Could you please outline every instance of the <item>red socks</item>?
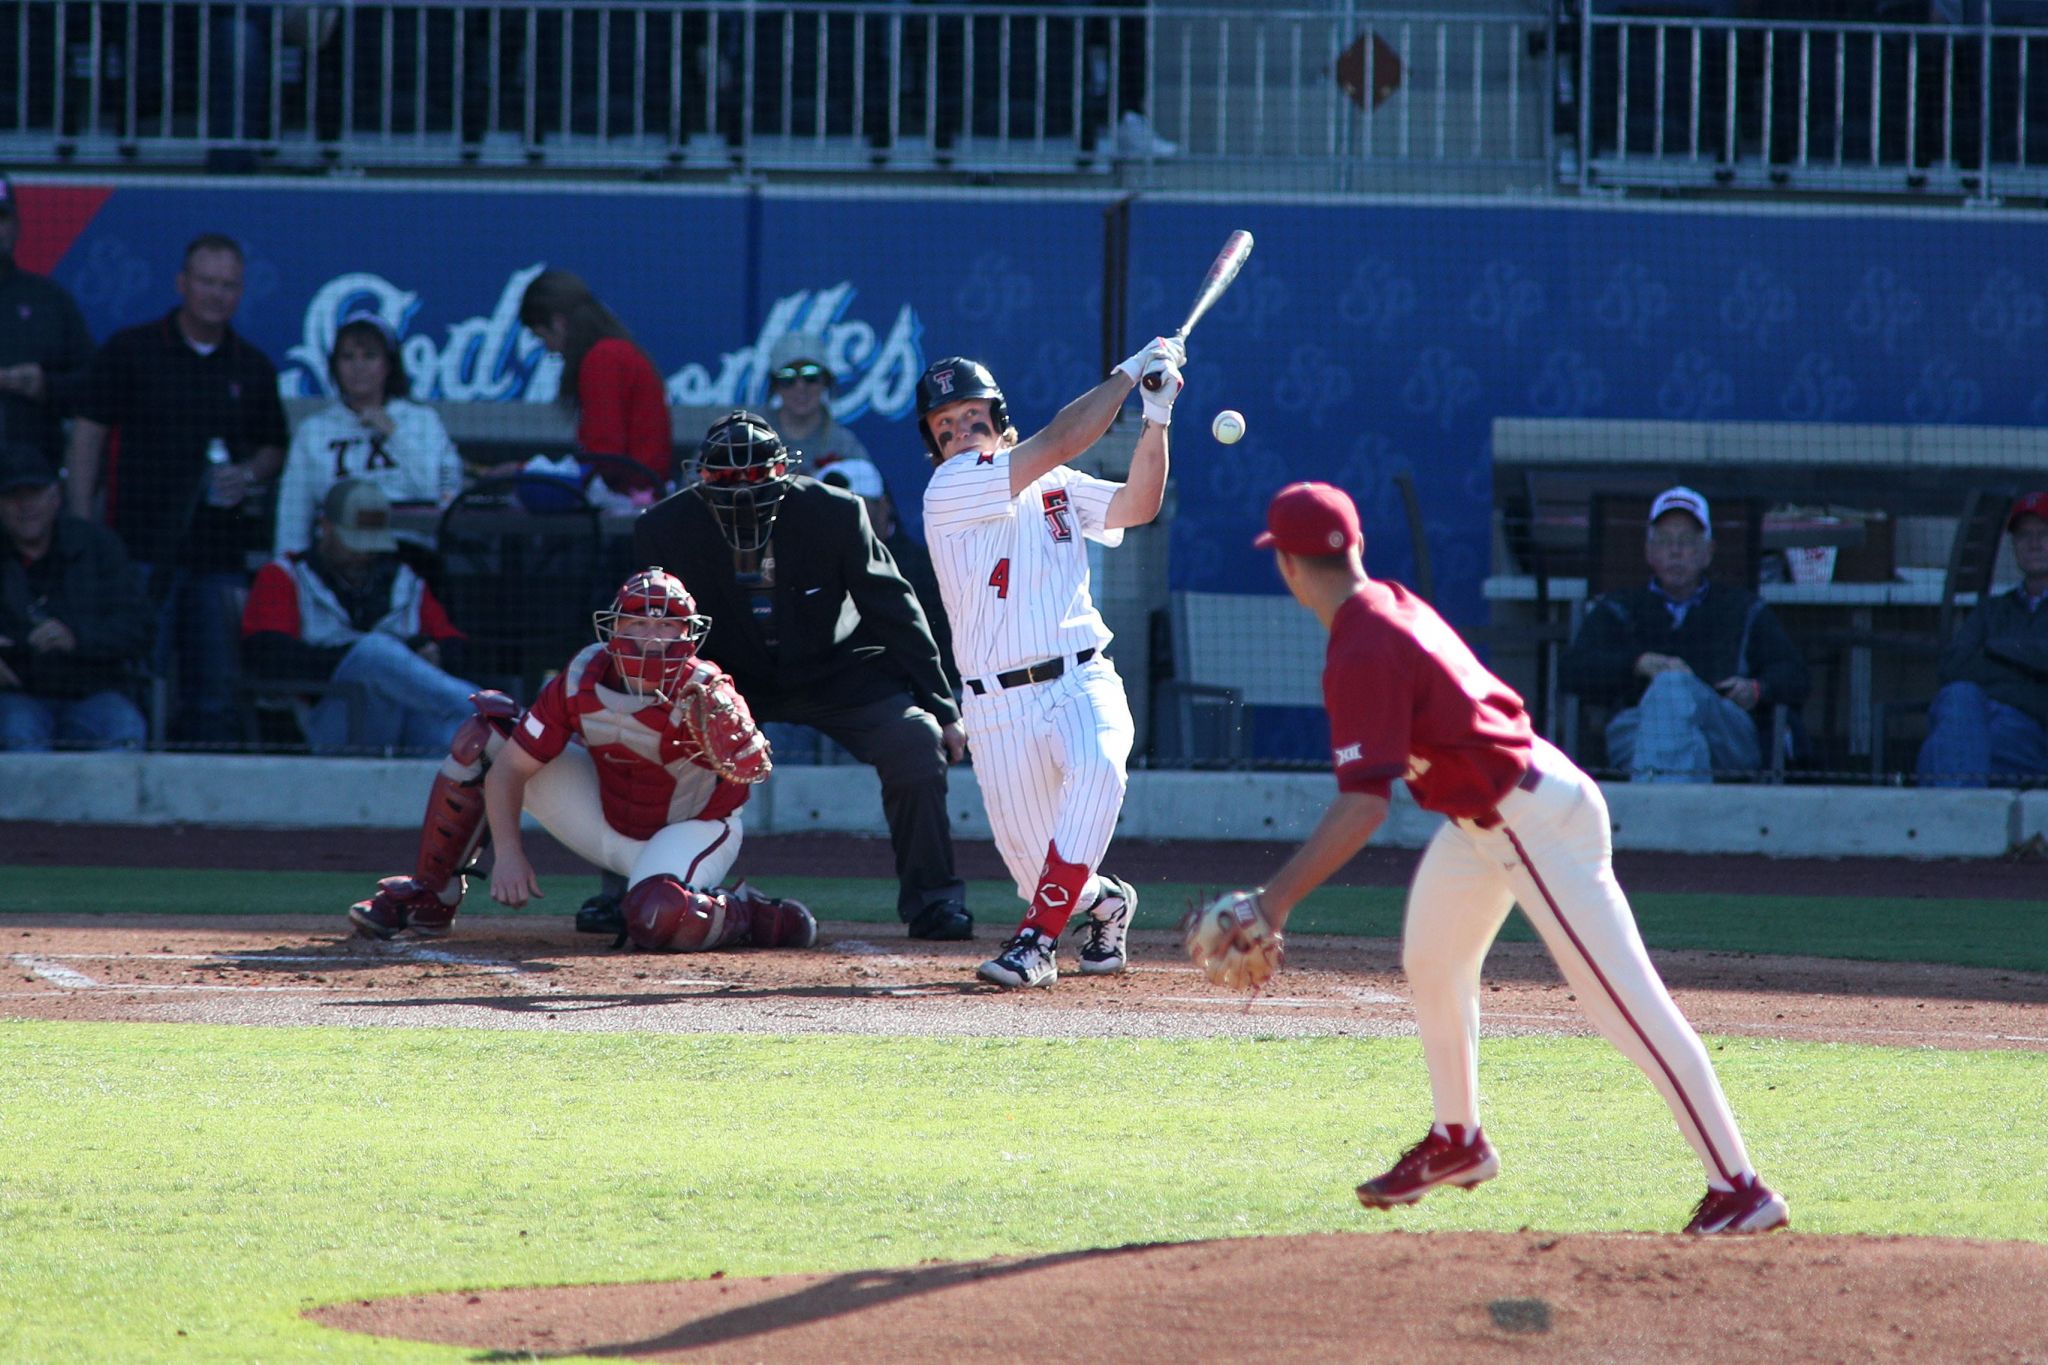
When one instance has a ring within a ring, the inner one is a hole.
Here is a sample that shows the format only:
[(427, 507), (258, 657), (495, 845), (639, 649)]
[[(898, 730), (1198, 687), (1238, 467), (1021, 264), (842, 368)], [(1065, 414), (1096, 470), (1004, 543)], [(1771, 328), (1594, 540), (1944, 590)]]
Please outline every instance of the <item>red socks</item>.
[(1047, 855), (1033, 899), (1021, 927), (1034, 929), (1053, 938), (1059, 937), (1078, 908), (1091, 880), (1091, 872), (1086, 866), (1065, 861), (1060, 856), (1055, 845), (1049, 842)]

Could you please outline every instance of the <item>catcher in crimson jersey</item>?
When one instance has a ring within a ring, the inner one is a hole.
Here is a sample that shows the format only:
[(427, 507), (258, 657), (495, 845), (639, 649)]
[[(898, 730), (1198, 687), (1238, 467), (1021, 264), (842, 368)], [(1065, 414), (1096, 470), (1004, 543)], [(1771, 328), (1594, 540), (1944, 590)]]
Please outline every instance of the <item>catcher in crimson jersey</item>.
[[(1116, 547), (1125, 528), (1149, 523), (1160, 509), (1168, 463), (1167, 430), (1186, 355), (1177, 342), (1156, 339), (1021, 444), (993, 375), (976, 361), (956, 357), (933, 362), (917, 384), (919, 426), (936, 469), (923, 499), (926, 532), (964, 686), (963, 709), (994, 840), (1028, 908), (1017, 932), (977, 975), (1004, 987), (1048, 986), (1057, 979), (1057, 940), (1079, 910), (1082, 935), (1079, 969), (1087, 975), (1121, 972), (1137, 894), (1125, 880), (1099, 873), (1123, 799), (1134, 725), (1120, 677), (1103, 651), (1112, 638), (1090, 597), (1086, 540)], [(1160, 387), (1144, 396), (1145, 419), (1124, 485), (1065, 468), (1106, 431), (1133, 387), (1147, 374), (1158, 375)]]
[(623, 908), (627, 936), (640, 948), (691, 953), (743, 943), (758, 947), (811, 947), (816, 921), (799, 902), (762, 897), (744, 886), (718, 890), (742, 846), (741, 806), (771, 768), (769, 749), (728, 678), (695, 654), (709, 624), (679, 580), (657, 567), (634, 573), (609, 608), (594, 615), (597, 639), (544, 687), (523, 720), (503, 693), (481, 692), (472, 697), (478, 713), (463, 724), (433, 785), (415, 873), (383, 880), (374, 896), (348, 912), (363, 936), (387, 939), (406, 929), (427, 937), (446, 934), (465, 889), (464, 870), (487, 826), (496, 846), (490, 884), (494, 898), (514, 908), (543, 893), (522, 845), (520, 813), (528, 810), (560, 841), (594, 864), (628, 878)]
[(1273, 549), (1282, 580), (1330, 633), (1323, 680), (1339, 792), (1314, 832), (1263, 889), (1229, 894), (1190, 912), (1183, 926), (1190, 955), (1219, 983), (1256, 987), (1280, 967), (1281, 933), (1293, 906), (1356, 853), (1385, 820), (1393, 780), (1404, 779), (1419, 806), (1451, 817), (1429, 841), (1406, 902), (1402, 952), (1431, 1083), (1436, 1124), (1389, 1169), (1356, 1190), (1367, 1208), (1412, 1204), (1440, 1185), (1472, 1187), (1498, 1174), (1499, 1157), (1481, 1130), (1476, 1104), (1480, 967), (1511, 906), (1520, 904), (1596, 1028), (1648, 1075), (1707, 1171), (1709, 1186), (1685, 1231), (1698, 1234), (1762, 1232), (1787, 1225), (1787, 1202), (1759, 1181), (1702, 1044), (1672, 1001), (1643, 947), (1628, 903), (1612, 872), (1608, 810), (1599, 787), (1553, 746), (1533, 734), (1519, 697), (1486, 670), (1435, 611), (1400, 585), (1367, 577), (1356, 509), (1345, 492), (1322, 483), (1294, 483), (1273, 497), (1257, 547)]

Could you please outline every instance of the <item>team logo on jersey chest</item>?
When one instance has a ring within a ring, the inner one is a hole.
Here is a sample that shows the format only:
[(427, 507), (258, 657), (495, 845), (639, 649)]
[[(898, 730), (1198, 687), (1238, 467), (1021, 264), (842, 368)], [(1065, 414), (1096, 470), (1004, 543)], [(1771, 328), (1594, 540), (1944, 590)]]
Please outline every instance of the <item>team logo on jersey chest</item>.
[(1052, 538), (1055, 542), (1062, 543), (1071, 542), (1072, 531), (1068, 492), (1063, 488), (1046, 490), (1042, 495), (1045, 520)]

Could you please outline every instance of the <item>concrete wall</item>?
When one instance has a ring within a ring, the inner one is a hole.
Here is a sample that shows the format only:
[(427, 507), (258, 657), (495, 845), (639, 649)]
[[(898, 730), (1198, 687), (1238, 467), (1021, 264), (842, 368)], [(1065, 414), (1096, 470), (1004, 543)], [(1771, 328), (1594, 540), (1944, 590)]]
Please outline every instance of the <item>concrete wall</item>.
[[(154, 825), (180, 823), (311, 828), (410, 828), (417, 824), (435, 765), (428, 760), (321, 759), (262, 756), (80, 754), (0, 754), (0, 821), (56, 821)], [(1855, 857), (1996, 857), (2031, 839), (2048, 839), (2048, 791), (1926, 791), (1880, 788), (1619, 786), (1606, 788), (1619, 849)], [(1119, 834), (1133, 838), (1300, 840), (1312, 829), (1334, 789), (1328, 774), (1145, 772), (1133, 773)], [(749, 829), (762, 833), (823, 832), (884, 833), (873, 771), (859, 766), (791, 767), (780, 770), (748, 807)], [(962, 838), (988, 838), (988, 828), (972, 770), (957, 769), (950, 788), (954, 828)], [(1394, 814), (1380, 842), (1416, 848), (1435, 830), (1439, 818), (1419, 810), (1398, 789)]]

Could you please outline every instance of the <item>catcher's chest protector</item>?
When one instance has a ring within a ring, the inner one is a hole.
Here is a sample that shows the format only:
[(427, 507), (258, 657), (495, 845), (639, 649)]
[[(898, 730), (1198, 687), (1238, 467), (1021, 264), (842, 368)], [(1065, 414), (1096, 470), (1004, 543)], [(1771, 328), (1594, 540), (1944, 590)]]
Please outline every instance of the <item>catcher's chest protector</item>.
[(572, 722), (594, 758), (606, 822), (629, 838), (644, 839), (670, 824), (698, 818), (721, 818), (745, 803), (747, 789), (723, 782), (716, 773), (696, 762), (696, 741), (673, 708), (600, 685), (606, 667), (602, 648), (593, 644), (572, 664), (568, 703)]

